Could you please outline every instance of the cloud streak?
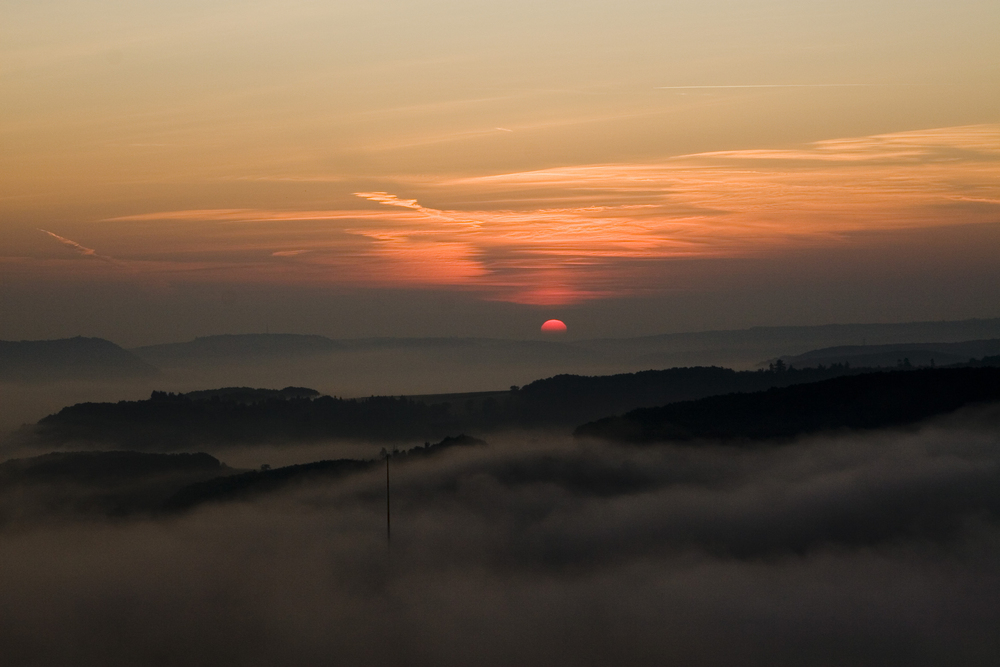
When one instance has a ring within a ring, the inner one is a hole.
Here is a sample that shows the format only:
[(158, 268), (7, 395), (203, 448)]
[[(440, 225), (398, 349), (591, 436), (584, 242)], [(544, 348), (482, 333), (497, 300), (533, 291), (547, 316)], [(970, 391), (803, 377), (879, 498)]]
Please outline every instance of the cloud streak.
[(44, 229), (38, 229), (42, 232), (53, 238), (64, 246), (70, 249), (83, 257), (92, 258), (105, 261), (114, 262), (113, 258), (104, 255), (98, 254), (96, 250), (84, 246), (76, 242)]

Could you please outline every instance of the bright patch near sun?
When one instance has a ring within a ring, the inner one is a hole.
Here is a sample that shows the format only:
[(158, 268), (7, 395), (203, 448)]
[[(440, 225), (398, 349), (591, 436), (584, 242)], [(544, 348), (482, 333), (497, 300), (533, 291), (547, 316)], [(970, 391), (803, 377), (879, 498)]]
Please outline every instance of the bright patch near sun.
[(565, 332), (567, 329), (566, 325), (562, 321), (555, 319), (550, 319), (543, 323), (541, 327), (541, 331), (550, 333), (555, 332)]

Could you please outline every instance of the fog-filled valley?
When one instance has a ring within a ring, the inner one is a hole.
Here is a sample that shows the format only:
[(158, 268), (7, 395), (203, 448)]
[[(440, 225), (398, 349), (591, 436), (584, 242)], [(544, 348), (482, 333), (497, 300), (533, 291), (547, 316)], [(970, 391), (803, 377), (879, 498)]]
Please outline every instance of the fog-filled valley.
[[(619, 356), (603, 376), (594, 365), (550, 354), (551, 367), (577, 374), (527, 375), (527, 367), (553, 347), (460, 342), (450, 365), (434, 362), (456, 348), (437, 341), (431, 354), (408, 347), (399, 376), (381, 368), (377, 380), (398, 389), (417, 385), (440, 393), (345, 398), (328, 388), (363, 371), (336, 377), (314, 356), (260, 351), (277, 339), (249, 338), (256, 352), (169, 361), (161, 353), (152, 373), (99, 342), (125, 372), (107, 375), (108, 364), (77, 363), (74, 377), (9, 378), (1, 385), (4, 434), (0, 447), (0, 640), (5, 664), (20, 665), (882, 665), (991, 665), (1000, 651), (1000, 422), (1000, 360), (995, 339), (780, 351), (750, 368), (629, 366)], [(422, 363), (432, 382), (410, 385)], [(875, 354), (885, 366), (855, 366)], [(381, 363), (403, 359), (395, 347)]]
[[(154, 517), (100, 517), (92, 514), (6, 523), (0, 543), (0, 587), (4, 592), (0, 637), (9, 664), (207, 664), (664, 665), (992, 664), (997, 653), (1000, 581), (1000, 417), (994, 408), (971, 408), (906, 429), (820, 435), (750, 448), (711, 443), (625, 447), (538, 431), (497, 435), (484, 446), (453, 448), (436, 456), (391, 458), (392, 548), (386, 537), (386, 478), (383, 464), (338, 477), (307, 480), (265, 493)], [(17, 502), (33, 502), (26, 490)]]

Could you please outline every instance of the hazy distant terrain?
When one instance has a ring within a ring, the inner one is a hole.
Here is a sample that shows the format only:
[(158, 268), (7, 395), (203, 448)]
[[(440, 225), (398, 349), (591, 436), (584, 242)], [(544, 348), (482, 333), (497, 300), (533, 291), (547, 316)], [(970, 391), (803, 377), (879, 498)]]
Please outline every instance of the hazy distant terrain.
[(322, 337), (270, 334), (201, 337), (190, 342), (160, 345), (132, 350), (134, 354), (163, 370), (179, 387), (247, 385), (254, 386), (284, 386), (292, 384), (314, 387), (325, 393), (337, 396), (389, 395), (498, 390), (560, 372), (614, 372), (622, 365), (616, 358), (559, 341), (527, 341), (472, 338), (385, 338), (334, 340)]
[(0, 381), (33, 383), (71, 379), (80, 380), (123, 380), (158, 376), (157, 368), (111, 342), (97, 338), (74, 337), (69, 339), (36, 341), (0, 341)]
[[(157, 345), (132, 349), (135, 355), (160, 368), (188, 372), (198, 370), (219, 381), (205, 384), (308, 385), (341, 396), (432, 393), (493, 390), (558, 373), (603, 374), (682, 366), (717, 365), (739, 369), (754, 369), (766, 360), (835, 345), (945, 343), (1000, 337), (1000, 319), (921, 323), (838, 325), (795, 327), (761, 327), (743, 330), (696, 332), (634, 338), (579, 340), (506, 340), (475, 338), (382, 338), (337, 340), (316, 336), (277, 334), (251, 334), (202, 337), (189, 342)], [(270, 382), (252, 381), (270, 372), (275, 378)], [(960, 361), (996, 352), (968, 353)]]
[(906, 364), (915, 366), (944, 365), (967, 362), (971, 359), (1000, 355), (1000, 339), (990, 339), (958, 342), (927, 343), (929, 342), (875, 345), (841, 346), (813, 350), (800, 355), (785, 355), (780, 358), (786, 363), (799, 368), (814, 367), (819, 365), (846, 364), (862, 367), (895, 367)]
[(579, 341), (578, 345), (604, 353), (621, 355), (629, 358), (635, 363), (658, 367), (690, 365), (718, 365), (740, 369), (755, 368), (779, 357), (802, 354), (811, 350), (836, 346), (923, 343), (941, 343), (1000, 338), (1000, 319), (977, 319), (961, 321), (917, 322), (890, 324), (836, 324), (817, 326), (759, 327), (740, 330), (667, 334), (649, 337)]
[[(276, 387), (305, 386), (336, 397), (392, 396), (506, 391), (510, 387), (561, 374), (606, 375), (682, 366), (715, 365), (738, 369), (756, 369), (779, 357), (787, 359), (832, 346), (884, 345), (933, 344), (984, 341), (1000, 339), (1000, 318), (961, 321), (783, 327), (761, 327), (742, 330), (683, 333), (635, 338), (584, 340), (554, 339), (521, 341), (475, 338), (404, 338), (332, 339), (317, 335), (261, 334), (208, 336), (186, 342), (147, 346), (127, 351), (107, 341), (79, 338), (56, 341), (0, 342), (0, 350), (34, 349), (30, 368), (9, 353), (0, 354), (0, 434), (35, 421), (67, 405), (88, 401), (140, 400), (154, 391), (185, 392), (228, 386)], [(823, 354), (794, 363), (803, 366), (837, 363)], [(906, 353), (889, 352), (892, 365)], [(918, 365), (923, 358), (915, 353), (911, 363)], [(940, 366), (950, 357), (938, 352)], [(853, 366), (873, 365), (856, 359)], [(963, 347), (960, 361), (969, 359)]]

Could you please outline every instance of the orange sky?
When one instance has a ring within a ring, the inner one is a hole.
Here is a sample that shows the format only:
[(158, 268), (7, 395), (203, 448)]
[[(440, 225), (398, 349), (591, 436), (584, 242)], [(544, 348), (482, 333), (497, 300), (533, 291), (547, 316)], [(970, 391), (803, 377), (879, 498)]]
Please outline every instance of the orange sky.
[(1000, 223), (1000, 47), (991, 27), (1000, 24), (1000, 6), (967, 0), (945, 9), (937, 3), (844, 2), (830, 7), (778, 0), (647, 3), (507, 3), (502, 9), (455, 2), (375, 2), (353, 8), (318, 2), (177, 3), (167, 7), (87, 0), (6, 6), (0, 26), (0, 82), (9, 103), (0, 108), (0, 270), (11, 294), (22, 284), (119, 283), (157, 292), (186, 284), (236, 284), (335, 289), (434, 290), (489, 302), (558, 307), (656, 295), (675, 289), (672, 265), (692, 260), (779, 257), (806, 249), (838, 252), (865, 244), (866, 235)]

